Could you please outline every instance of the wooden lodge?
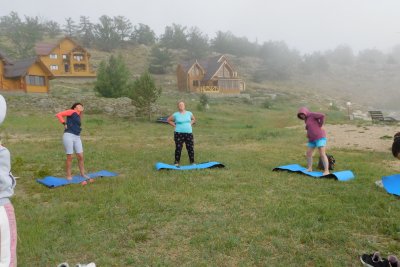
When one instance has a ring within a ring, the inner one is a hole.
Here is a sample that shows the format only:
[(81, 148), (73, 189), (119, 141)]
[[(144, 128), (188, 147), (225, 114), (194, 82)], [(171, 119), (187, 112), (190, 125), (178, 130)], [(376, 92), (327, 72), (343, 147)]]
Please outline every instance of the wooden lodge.
[(31, 92), (36, 93), (47, 93), (49, 90), (49, 80), (53, 78), (52, 74), (41, 61), (37, 58), (32, 58), (15, 61), (10, 60), (4, 53), (0, 51), (0, 90), (9, 91), (14, 91), (18, 90), (23, 91), (29, 93)]
[(245, 84), (243, 80), (239, 78), (237, 72), (232, 64), (227, 59), (223, 54), (219, 56), (213, 57), (200, 61), (196, 60), (184, 63), (178, 65), (176, 70), (178, 87), (179, 91), (189, 92), (208, 93), (237, 94), (245, 90)]
[(96, 73), (91, 69), (90, 62), (90, 53), (85, 49), (69, 37), (65, 37), (54, 44), (44, 43), (37, 43), (35, 49), (36, 53), (45, 66), (48, 68), (55, 77), (96, 77)]

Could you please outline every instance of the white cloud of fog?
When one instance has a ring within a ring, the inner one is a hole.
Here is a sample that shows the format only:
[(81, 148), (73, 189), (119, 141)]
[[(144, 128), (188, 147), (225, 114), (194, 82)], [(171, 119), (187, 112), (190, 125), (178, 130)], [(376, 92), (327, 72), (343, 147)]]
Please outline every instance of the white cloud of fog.
[(65, 18), (72, 17), (76, 22), (81, 15), (89, 16), (94, 23), (102, 15), (114, 16), (121, 15), (127, 17), (133, 24), (142, 23), (149, 25), (159, 36), (163, 32), (166, 26), (174, 23), (189, 27), (196, 26), (211, 38), (215, 37), (215, 31), (230, 31), (236, 36), (245, 36), (251, 41), (257, 41), (261, 43), (271, 40), (276, 41), (284, 41), (292, 48), (297, 49), (304, 53), (333, 49), (339, 45), (349, 45), (356, 51), (373, 48), (387, 52), (395, 45), (400, 44), (400, 17), (398, 13), (400, 6), (399, 0), (250, 0), (206, 0), (200, 1), (174, 0), (71, 0), (66, 4), (57, 3), (51, 0), (37, 0), (33, 1), (19, 0), (0, 0), (0, 16), (8, 15), (12, 11), (16, 11), (19, 15), (38, 16), (64, 24)]

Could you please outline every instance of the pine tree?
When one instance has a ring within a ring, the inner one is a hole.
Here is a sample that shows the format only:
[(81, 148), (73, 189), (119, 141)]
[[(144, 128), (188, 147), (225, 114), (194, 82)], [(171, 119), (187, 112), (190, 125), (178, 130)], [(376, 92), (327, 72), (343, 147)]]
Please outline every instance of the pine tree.
[(147, 115), (149, 120), (151, 120), (152, 107), (157, 100), (161, 94), (161, 87), (156, 87), (154, 79), (149, 72), (146, 72), (143, 74), (131, 84), (129, 96), (132, 100), (133, 105), (136, 107), (139, 114)]
[(97, 73), (97, 80), (94, 88), (101, 96), (111, 98), (116, 98), (124, 96), (127, 96), (128, 90), (127, 91), (130, 73), (121, 55), (117, 57), (111, 55), (107, 63), (105, 60), (100, 63)]
[(172, 65), (172, 56), (170, 52), (165, 48), (161, 49), (158, 47), (153, 47), (151, 51), (150, 59), (149, 72), (153, 74), (163, 74), (167, 73), (168, 68)]

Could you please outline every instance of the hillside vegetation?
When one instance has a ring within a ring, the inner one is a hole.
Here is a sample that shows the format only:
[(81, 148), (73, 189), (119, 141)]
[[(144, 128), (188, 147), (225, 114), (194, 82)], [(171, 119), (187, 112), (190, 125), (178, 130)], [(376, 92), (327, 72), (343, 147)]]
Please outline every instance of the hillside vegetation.
[(239, 37), (229, 32), (217, 31), (212, 38), (196, 27), (190, 27), (173, 23), (165, 26), (164, 32), (158, 36), (149, 26), (141, 23), (134, 24), (125, 16), (109, 16), (105, 14), (93, 21), (82, 14), (76, 22), (70, 17), (66, 17), (63, 26), (50, 18), (20, 16), (16, 11), (0, 17), (0, 49), (13, 59), (35, 56), (35, 45), (39, 42), (53, 42), (65, 36), (71, 37), (91, 52), (94, 68), (111, 54), (121, 53), (136, 77), (147, 70), (155, 74), (162, 74), (167, 83), (175, 88), (175, 71), (177, 63), (187, 60), (201, 59), (216, 54), (226, 54), (238, 69), (238, 73), (246, 81), (248, 89), (269, 89), (298, 91), (310, 95), (317, 94), (326, 96), (341, 106), (348, 102), (359, 103), (365, 110), (376, 109), (398, 112), (399, 97), (398, 93), (400, 65), (400, 45), (395, 44), (390, 51), (383, 52), (373, 48), (355, 51), (348, 45), (340, 45), (331, 50), (319, 51), (303, 54), (294, 48), (290, 47), (283, 41), (272, 40), (261, 43), (248, 41), (247, 37)]

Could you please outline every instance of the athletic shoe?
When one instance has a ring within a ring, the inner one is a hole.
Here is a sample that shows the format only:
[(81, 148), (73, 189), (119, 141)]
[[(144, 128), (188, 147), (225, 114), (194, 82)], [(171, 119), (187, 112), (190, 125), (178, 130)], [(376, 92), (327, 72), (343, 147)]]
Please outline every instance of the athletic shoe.
[(60, 264), (56, 267), (69, 267), (69, 264), (65, 262)]
[(397, 258), (396, 256), (392, 255), (391, 254), (388, 258), (389, 263), (390, 265), (388, 266), (393, 267), (400, 267), (400, 263)]
[(363, 254), (360, 258), (360, 259), (364, 266), (369, 267), (390, 267), (389, 262), (387, 259), (383, 258), (380, 257), (380, 253), (378, 252), (376, 252), (372, 254)]
[(375, 185), (382, 188), (384, 187), (383, 184), (382, 180), (377, 180), (376, 182), (375, 180)]

